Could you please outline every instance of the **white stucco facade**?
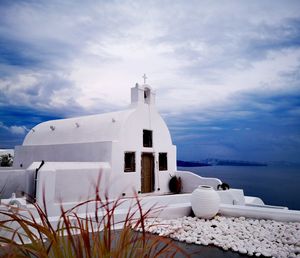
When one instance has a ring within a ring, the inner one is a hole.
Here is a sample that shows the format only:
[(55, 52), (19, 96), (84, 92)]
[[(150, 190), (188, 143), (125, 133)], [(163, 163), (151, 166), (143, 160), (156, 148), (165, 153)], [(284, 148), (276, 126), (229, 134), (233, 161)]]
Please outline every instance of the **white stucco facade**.
[[(171, 137), (167, 126), (155, 107), (155, 94), (149, 85), (137, 85), (131, 89), (131, 103), (127, 110), (122, 111), (90, 116), (48, 121), (35, 126), (26, 136), (22, 146), (16, 146), (15, 152), (14, 169), (28, 169), (35, 161), (36, 167), (42, 160), (46, 164), (51, 162), (51, 170), (55, 170), (55, 166), (62, 167), (66, 170), (76, 162), (98, 164), (97, 172), (89, 176), (89, 180), (95, 182), (99, 173), (105, 173), (107, 187), (113, 196), (132, 196), (134, 192), (141, 193), (157, 192), (161, 194), (169, 192), (168, 183), (171, 175), (175, 175), (176, 167), (176, 148), (172, 143)], [(77, 187), (91, 187), (86, 183), (82, 183), (79, 176), (76, 180), (70, 173), (65, 172), (60, 168), (60, 174), (56, 173), (56, 177), (59, 177), (60, 188), (56, 188), (56, 192), (64, 189), (63, 185), (68, 188)], [(144, 161), (142, 159), (143, 154), (150, 158), (150, 168), (153, 172), (150, 190), (143, 190), (142, 173)], [(134, 171), (125, 172), (125, 153), (131, 153), (134, 157)], [(38, 186), (52, 184), (53, 180), (42, 180), (47, 167), (45, 164), (38, 172)], [(143, 136), (144, 130), (152, 132), (151, 146), (144, 147)], [(159, 170), (159, 152), (165, 155), (167, 164), (163, 169)], [(78, 193), (72, 201), (78, 200)], [(85, 176), (83, 171), (81, 176)], [(71, 201), (69, 197), (66, 201)]]

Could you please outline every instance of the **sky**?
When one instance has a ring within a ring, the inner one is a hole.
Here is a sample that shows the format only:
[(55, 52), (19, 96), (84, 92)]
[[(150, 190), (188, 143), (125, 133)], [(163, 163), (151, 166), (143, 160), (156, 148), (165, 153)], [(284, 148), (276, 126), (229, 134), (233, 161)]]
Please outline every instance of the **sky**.
[(300, 162), (300, 1), (178, 1), (174, 0), (142, 1), (34, 1), (12, 1), (0, 0), (0, 148), (12, 148), (16, 145), (21, 145), (26, 134), (36, 124), (48, 120), (114, 111), (126, 108), (130, 102), (130, 89), (136, 82), (143, 83), (142, 75), (147, 73), (148, 82), (156, 92), (156, 105), (169, 127), (173, 141), (177, 146), (178, 158), (184, 160), (202, 160), (208, 158), (260, 161), (283, 161)]

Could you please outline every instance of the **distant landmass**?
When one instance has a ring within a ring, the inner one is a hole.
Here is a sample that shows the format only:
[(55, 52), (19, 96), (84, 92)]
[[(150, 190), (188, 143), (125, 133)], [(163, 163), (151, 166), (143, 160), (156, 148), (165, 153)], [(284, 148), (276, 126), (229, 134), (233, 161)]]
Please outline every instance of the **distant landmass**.
[(184, 167), (196, 167), (207, 166), (211, 166), (211, 164), (206, 163), (202, 162), (190, 161), (185, 161), (177, 160), (177, 166)]
[(273, 162), (268, 162), (269, 165), (274, 166), (283, 166), (287, 167), (288, 165), (288, 167), (295, 166), (300, 166), (300, 163), (298, 162), (282, 161), (271, 161)]
[(255, 162), (249, 161), (231, 160), (211, 159), (207, 159), (203, 161), (185, 161), (177, 160), (177, 166), (186, 167), (191, 167), (210, 166), (265, 166), (269, 165), (267, 163)]

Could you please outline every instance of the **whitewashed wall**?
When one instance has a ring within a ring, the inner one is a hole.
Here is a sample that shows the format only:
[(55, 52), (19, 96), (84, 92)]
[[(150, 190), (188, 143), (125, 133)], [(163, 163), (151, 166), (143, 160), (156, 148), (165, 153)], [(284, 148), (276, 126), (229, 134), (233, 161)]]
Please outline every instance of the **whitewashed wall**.
[[(49, 162), (64, 163), (61, 169), (59, 169), (59, 176), (66, 175), (67, 178), (72, 174), (74, 162), (84, 163), (103, 162), (109, 165), (109, 169), (105, 169), (111, 178), (109, 187), (111, 194), (115, 197), (123, 193), (127, 196), (132, 196), (133, 192), (137, 192), (141, 190), (141, 157), (142, 153), (152, 153), (155, 158), (155, 191), (161, 193), (165, 193), (169, 192), (168, 185), (170, 175), (174, 175), (176, 168), (176, 148), (172, 143), (171, 137), (167, 126), (155, 107), (155, 94), (148, 85), (132, 87), (132, 103), (128, 110), (98, 115), (59, 120), (49, 121), (36, 126), (25, 138), (23, 146), (16, 146), (14, 167), (26, 169), (34, 162), (46, 161), (45, 165), (47, 168)], [(130, 151), (135, 152), (136, 160), (136, 172), (124, 173), (124, 153)], [(65, 180), (53, 182), (49, 173), (49, 181), (45, 181), (46, 187), (51, 184), (58, 192), (65, 187), (76, 187), (76, 182), (71, 180), (69, 185)], [(168, 170), (159, 172), (158, 156), (161, 151), (168, 154)], [(153, 131), (152, 148), (143, 148), (143, 131), (144, 129)], [(148, 99), (143, 98), (145, 89), (148, 93)], [(74, 171), (74, 176), (81, 172), (76, 167), (76, 174)], [(88, 175), (82, 170), (82, 178)], [(82, 193), (79, 191), (77, 197)], [(88, 187), (84, 183), (83, 187)], [(54, 171), (58, 171), (56, 167)], [(45, 171), (44, 167), (41, 171)]]

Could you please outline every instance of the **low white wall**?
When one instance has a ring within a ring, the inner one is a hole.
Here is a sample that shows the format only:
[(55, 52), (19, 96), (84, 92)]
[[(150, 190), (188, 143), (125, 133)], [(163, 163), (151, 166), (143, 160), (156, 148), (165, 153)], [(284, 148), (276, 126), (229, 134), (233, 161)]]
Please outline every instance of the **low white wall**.
[(22, 191), (26, 192), (26, 170), (24, 169), (17, 169), (1, 168), (0, 171), (0, 199), (10, 198), (12, 194), (12, 193), (16, 193), (18, 197), (20, 197)]
[(186, 193), (190, 193), (200, 185), (207, 185), (211, 186), (216, 190), (217, 190), (217, 186), (222, 183), (222, 181), (216, 178), (210, 178), (202, 177), (191, 172), (187, 171), (177, 171), (176, 170), (175, 175), (181, 178), (182, 184), (182, 192)]
[(226, 190), (221, 190), (217, 191), (218, 194), (220, 198), (221, 203), (224, 204), (241, 205), (245, 205), (245, 198), (244, 193), (242, 189), (230, 189)]
[(221, 204), (219, 212), (221, 215), (239, 217), (241, 216), (249, 218), (262, 219), (269, 219), (278, 221), (293, 222), (300, 222), (300, 211), (284, 209), (277, 208), (273, 208), (269, 206), (254, 207), (242, 205)]
[(116, 193), (110, 191), (109, 187), (110, 183), (110, 179), (111, 169), (109, 164), (104, 162), (46, 162), (41, 168), (38, 173), (37, 180), (37, 191), (36, 200), (43, 208), (43, 200), (44, 196), (49, 215), (59, 214), (61, 205), (62, 205), (67, 209), (72, 207), (81, 202), (95, 197), (96, 186), (99, 187), (99, 193), (103, 198), (107, 191), (110, 196), (116, 195)]

